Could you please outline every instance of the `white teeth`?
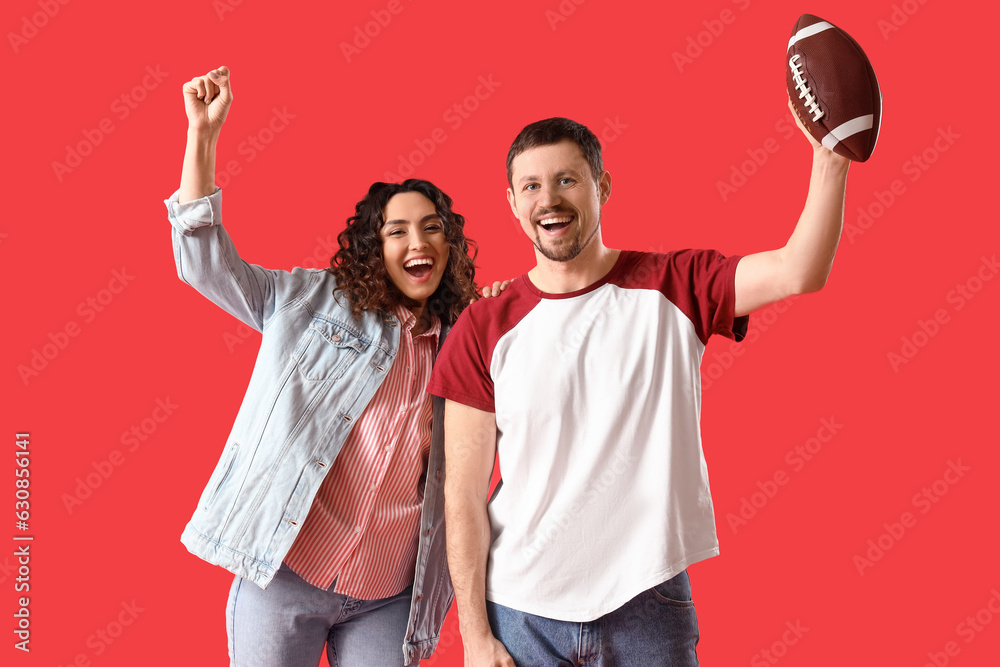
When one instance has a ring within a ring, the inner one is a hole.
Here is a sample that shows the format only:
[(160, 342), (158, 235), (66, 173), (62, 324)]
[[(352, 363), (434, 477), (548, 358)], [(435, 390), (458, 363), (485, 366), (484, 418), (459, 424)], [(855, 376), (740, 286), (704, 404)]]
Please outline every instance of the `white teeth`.
[(540, 219), (539, 224), (546, 225), (568, 223), (571, 221), (572, 217), (561, 217), (559, 218), (553, 218), (541, 220)]
[(429, 258), (424, 258), (420, 259), (414, 259), (409, 261), (404, 264), (404, 268), (409, 268), (414, 266), (426, 264), (427, 265), (433, 265), (433, 260)]

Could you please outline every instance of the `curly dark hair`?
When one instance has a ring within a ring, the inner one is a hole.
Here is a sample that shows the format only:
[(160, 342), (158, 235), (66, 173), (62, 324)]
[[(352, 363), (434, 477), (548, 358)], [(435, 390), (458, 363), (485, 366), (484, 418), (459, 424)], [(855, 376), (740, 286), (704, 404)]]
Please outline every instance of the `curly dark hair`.
[[(444, 324), (453, 324), (466, 305), (478, 298), (475, 280), (475, 259), (479, 247), (464, 235), (465, 218), (452, 210), (452, 199), (436, 186), (426, 180), (408, 179), (401, 183), (374, 182), (364, 198), (356, 204), (355, 214), (347, 219), (347, 226), (337, 237), (340, 248), (331, 258), (329, 272), (337, 278), (337, 287), (350, 301), (352, 313), (357, 320), (365, 310), (388, 312), (399, 303), (408, 308), (419, 306), (418, 302), (404, 295), (389, 278), (384, 262), (381, 230), (384, 224), (384, 210), (390, 199), (398, 193), (416, 192), (424, 195), (433, 203), (442, 222), (445, 235), (450, 247), (448, 261), (439, 286), (427, 301), (424, 311), (438, 315)], [(474, 254), (469, 256), (470, 246)]]

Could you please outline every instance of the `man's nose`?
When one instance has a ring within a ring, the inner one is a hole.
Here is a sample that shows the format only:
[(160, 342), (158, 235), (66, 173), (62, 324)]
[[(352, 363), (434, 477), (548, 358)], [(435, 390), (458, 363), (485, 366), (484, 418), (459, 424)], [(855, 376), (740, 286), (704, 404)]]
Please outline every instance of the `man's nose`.
[(542, 186), (541, 193), (539, 199), (539, 204), (546, 208), (556, 208), (561, 202), (561, 198), (556, 188), (552, 186)]

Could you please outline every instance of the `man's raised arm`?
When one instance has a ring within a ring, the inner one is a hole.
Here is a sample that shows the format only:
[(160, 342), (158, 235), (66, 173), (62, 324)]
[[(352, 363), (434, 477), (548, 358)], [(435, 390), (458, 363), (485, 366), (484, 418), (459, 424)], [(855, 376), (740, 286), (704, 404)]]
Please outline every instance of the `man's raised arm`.
[(847, 176), (850, 161), (822, 146), (804, 129), (796, 116), (796, 122), (813, 147), (813, 162), (807, 198), (798, 222), (786, 245), (780, 249), (748, 255), (742, 258), (738, 264), (735, 279), (735, 316), (739, 317), (792, 295), (817, 291), (824, 286), (830, 273), (842, 230)]
[(488, 622), (485, 595), (486, 570), (491, 534), (487, 511), (487, 496), (496, 453), (496, 419), (494, 414), (448, 400), (445, 409), (445, 450), (446, 460), (445, 505), (448, 560), (458, 608), (460, 629), (463, 640), (466, 666), (514, 667), (514, 663), (502, 645), (493, 635)]

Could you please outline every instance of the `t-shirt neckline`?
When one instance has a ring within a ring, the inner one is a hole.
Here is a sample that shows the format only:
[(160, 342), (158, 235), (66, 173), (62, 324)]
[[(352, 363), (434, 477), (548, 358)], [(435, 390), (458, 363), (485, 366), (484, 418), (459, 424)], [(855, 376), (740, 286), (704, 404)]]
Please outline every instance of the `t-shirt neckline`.
[(626, 255), (631, 253), (631, 251), (625, 250), (621, 250), (615, 263), (605, 275), (593, 283), (578, 290), (565, 293), (550, 293), (540, 290), (530, 279), (527, 272), (521, 275), (526, 287), (530, 292), (539, 297), (545, 299), (564, 299), (571, 298), (583, 295), (593, 291), (603, 286), (617, 276), (624, 262)]

